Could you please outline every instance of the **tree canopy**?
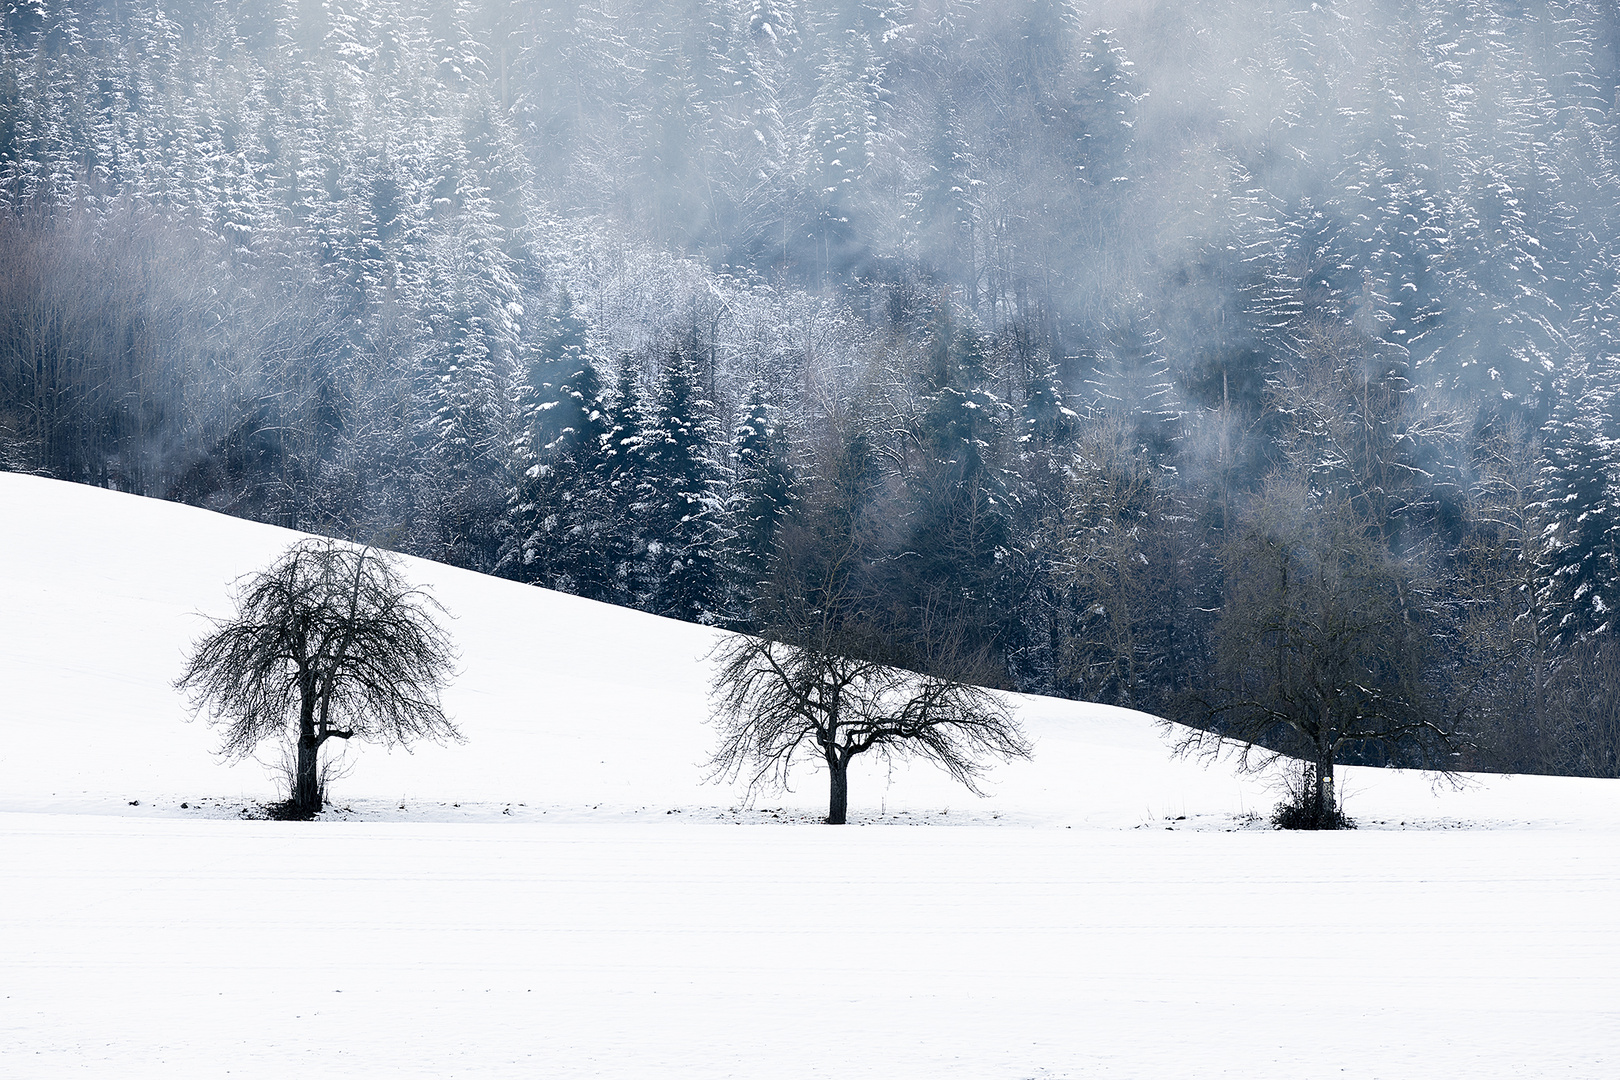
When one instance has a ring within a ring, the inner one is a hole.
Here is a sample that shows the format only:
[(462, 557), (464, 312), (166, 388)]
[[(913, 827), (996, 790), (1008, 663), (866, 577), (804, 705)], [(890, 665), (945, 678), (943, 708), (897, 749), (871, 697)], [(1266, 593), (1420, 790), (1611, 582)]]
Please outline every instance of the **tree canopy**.
[(452, 674), (454, 655), (450, 641), (436, 619), (445, 612), (425, 591), (407, 585), (395, 555), (315, 537), (293, 544), (272, 566), (243, 580), (236, 593), (237, 612), (196, 644), (175, 686), (190, 695), (192, 706), (223, 731), (222, 754), (248, 757), (266, 740), (285, 740), (297, 750), (291, 805), (299, 814), (311, 814), (322, 807), (317, 754), (329, 739), (358, 739), (392, 745), (459, 739), (459, 732), (440, 706), (439, 691)]
[(917, 757), (933, 762), (977, 795), (986, 758), (1027, 758), (1032, 750), (1006, 705), (992, 692), (955, 679), (922, 674), (832, 651), (824, 645), (803, 645), (739, 635), (718, 644), (710, 697), (721, 742), (710, 764), (715, 778), (744, 778), (749, 788), (786, 788), (791, 767), (807, 758), (825, 765), (829, 776), (828, 824), (845, 824), (848, 810), (848, 769), (853, 758), (869, 752), (880, 759)]

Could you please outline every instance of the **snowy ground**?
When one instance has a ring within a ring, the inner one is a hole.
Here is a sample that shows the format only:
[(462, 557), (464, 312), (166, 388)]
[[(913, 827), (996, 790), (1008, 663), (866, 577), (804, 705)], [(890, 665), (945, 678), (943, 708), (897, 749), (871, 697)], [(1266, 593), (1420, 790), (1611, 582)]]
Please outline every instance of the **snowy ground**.
[(1549, 778), (1483, 778), (1455, 793), (1408, 773), (1350, 770), (1345, 786), (1360, 832), (1301, 836), (1253, 827), (1275, 797), (1262, 780), (1170, 758), (1164, 735), (1142, 715), (1073, 703), (1020, 699), (1035, 760), (995, 770), (992, 798), (978, 800), (924, 769), (854, 771), (851, 829), (814, 828), (825, 779), (807, 772), (795, 793), (758, 799), (702, 781), (713, 732), (702, 722), (709, 632), (416, 562), (410, 568), (454, 611), (464, 670), (446, 700), (468, 740), (409, 754), (361, 748), (322, 823), (242, 821), (241, 810), (276, 793), (263, 765), (220, 763), (207, 725), (189, 721), (169, 685), (205, 614), (228, 614), (228, 581), (269, 561), (294, 535), (189, 509), (19, 476), (0, 478), (0, 1076), (278, 1076), (315, 1067), (332, 1076), (697, 1077), (1612, 1077), (1620, 1063), (1620, 784)]

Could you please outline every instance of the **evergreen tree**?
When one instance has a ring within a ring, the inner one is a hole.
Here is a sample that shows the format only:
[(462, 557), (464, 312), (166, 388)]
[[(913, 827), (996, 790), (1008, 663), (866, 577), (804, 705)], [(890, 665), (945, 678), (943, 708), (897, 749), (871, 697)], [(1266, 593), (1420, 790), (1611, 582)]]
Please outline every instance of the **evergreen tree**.
[(704, 179), (715, 159), (717, 89), (737, 80), (726, 78), (728, 67), (724, 53), (722, 16), (714, 0), (684, 0), (679, 5), (657, 4), (639, 18), (641, 39), (649, 44), (635, 98), (639, 106), (628, 116), (633, 187), (639, 192), (638, 204), (646, 209), (652, 231), (678, 249), (693, 248), (705, 239), (711, 227), (703, 195)]
[(1001, 666), (1013, 625), (1003, 589), (1009, 530), (1008, 500), (1001, 460), (1007, 407), (986, 389), (986, 342), (974, 326), (958, 318), (946, 299), (938, 307), (929, 353), (928, 393), (918, 425), (919, 462), (908, 478), (908, 509), (898, 568), (900, 600), (908, 609), (903, 614), (918, 664), (946, 662), (961, 656), (983, 657), (994, 666)]
[(581, 509), (590, 509), (589, 527), (594, 531), (588, 554), (595, 557), (580, 563), (580, 595), (626, 606), (646, 609), (645, 541), (642, 534), (643, 494), (650, 463), (647, 452), (649, 421), (642, 399), (641, 381), (634, 358), (628, 354), (620, 355), (614, 388), (603, 414), (601, 452), (592, 471), (589, 503)]
[(1182, 413), (1179, 394), (1171, 376), (1169, 358), (1164, 354), (1162, 337), (1139, 298), (1110, 321), (1087, 383), (1097, 409), (1127, 419), (1137, 446), (1155, 461), (1167, 462), (1172, 459)]
[(508, 391), (521, 310), (509, 262), (499, 244), (494, 212), (484, 190), (460, 153), (452, 148), (436, 187), (437, 202), (445, 204), (430, 245), (429, 297), (423, 319), (424, 435), (431, 472), (427, 542), (444, 561), (489, 570), (497, 561), (497, 527), (504, 488), (500, 469), (505, 456)]
[(578, 385), (589, 368), (592, 383), (599, 384), (596, 361), (587, 353), (588, 328), (577, 312), (571, 295), (565, 289), (560, 293), (553, 311), (545, 317), (539, 342), (528, 351), (526, 379), (519, 393), (519, 409), (530, 436), (530, 454), (561, 451), (573, 452), (599, 440), (603, 421), (598, 408), (599, 385), (587, 392)]
[(1620, 424), (1615, 409), (1619, 383), (1611, 372), (1591, 372), (1587, 378), (1570, 378), (1566, 396), (1542, 433), (1548, 459), (1543, 469), (1542, 513), (1545, 545), (1541, 552), (1541, 598), (1547, 635), (1557, 647), (1611, 630), (1620, 600)]
[(1119, 44), (1108, 31), (1099, 30), (1092, 35), (1082, 56), (1077, 59), (1078, 77), (1074, 92), (1075, 108), (1084, 132), (1072, 149), (1076, 164), (1088, 185), (1106, 190), (1130, 184), (1135, 168), (1129, 159), (1142, 91), (1132, 73), (1133, 64)]
[(518, 579), (599, 598), (609, 594), (600, 545), (603, 528), (614, 521), (599, 487), (606, 460), (605, 441), (612, 412), (595, 358), (587, 350), (587, 330), (566, 290), (546, 320), (540, 341), (530, 348), (527, 379), (518, 394), (520, 433), (514, 444), (514, 487), (509, 497), (501, 559), (502, 570)]
[(646, 609), (665, 616), (710, 624), (723, 619), (720, 551), (725, 535), (722, 525), (721, 473), (714, 454), (718, 443), (713, 403), (703, 398), (696, 358), (690, 350), (672, 350), (664, 367), (654, 408), (642, 435), (640, 451), (644, 464), (633, 505), (641, 538), (641, 591)]
[(1014, 684), (1028, 691), (1062, 695), (1073, 689), (1064, 679), (1060, 655), (1073, 630), (1073, 589), (1058, 570), (1066, 537), (1072, 475), (1068, 467), (1073, 440), (1085, 420), (1068, 405), (1049, 355), (1036, 358), (1036, 374), (1028, 381), (1016, 437), (1017, 488), (1009, 493), (1012, 523), (1006, 571), (1016, 596), (1019, 641), (1008, 649), (1007, 665)]
[(826, 24), (820, 27), (815, 97), (811, 100), (798, 162), (805, 192), (802, 231), (795, 246), (806, 276), (819, 283), (842, 279), (858, 258), (862, 220), (863, 177), (871, 155), (870, 137), (876, 93), (880, 80), (870, 38), (862, 32), (873, 17), (864, 4), (856, 3), (826, 14)]
[(916, 220), (919, 258), (925, 267), (933, 267), (945, 280), (961, 281), (969, 287), (968, 307), (976, 307), (975, 236), (976, 211), (974, 205), (975, 169), (947, 88), (936, 93), (922, 170), (912, 212)]
[(749, 0), (741, 6), (748, 10), (746, 29), (739, 25), (731, 35), (727, 69), (734, 74), (734, 91), (726, 95), (717, 120), (723, 135), (722, 149), (714, 164), (718, 179), (718, 200), (723, 200), (714, 210), (721, 236), (732, 236), (732, 261), (767, 267), (785, 262), (791, 183), (789, 171), (791, 151), (787, 103), (790, 99), (791, 57), (798, 44), (790, 9), (776, 0)]
[(772, 415), (777, 412), (767, 402), (763, 388), (755, 383), (732, 437), (733, 478), (725, 508), (731, 531), (725, 545), (726, 570), (729, 577), (731, 621), (742, 630), (756, 625), (756, 607), (766, 580), (774, 573), (780, 527), (791, 512), (795, 501), (795, 483), (779, 427)]

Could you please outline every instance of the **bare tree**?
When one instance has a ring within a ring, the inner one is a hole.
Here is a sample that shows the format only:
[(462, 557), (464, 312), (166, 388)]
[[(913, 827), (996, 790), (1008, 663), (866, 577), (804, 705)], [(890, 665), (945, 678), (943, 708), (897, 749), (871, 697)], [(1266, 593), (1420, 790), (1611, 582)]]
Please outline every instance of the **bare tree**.
[[(710, 656), (718, 663), (710, 687), (711, 707), (721, 743), (711, 762), (712, 780), (745, 778), (750, 788), (785, 788), (792, 765), (806, 758), (824, 763), (830, 778), (828, 824), (843, 824), (847, 818), (849, 764), (855, 756), (872, 751), (882, 758), (918, 756), (932, 759), (976, 794), (985, 756), (1027, 757), (1031, 750), (1004, 704), (980, 685), (1003, 676), (1005, 668), (969, 648), (959, 625), (948, 620), (919, 650), (893, 632), (894, 612), (881, 610), (881, 593), (874, 588), (874, 555), (880, 548), (874, 511), (879, 495), (878, 472), (864, 432), (832, 431), (816, 478), (778, 532), (771, 575), (762, 583), (755, 614), (764, 628), (759, 637), (735, 636), (722, 639)], [(927, 662), (929, 674), (918, 674), (895, 661)]]
[(989, 691), (957, 680), (913, 672), (818, 647), (736, 635), (723, 641), (714, 652), (719, 665), (711, 687), (711, 700), (722, 743), (711, 762), (713, 779), (745, 777), (751, 790), (761, 786), (784, 789), (791, 766), (805, 756), (825, 763), (830, 779), (828, 824), (845, 824), (847, 816), (849, 763), (855, 756), (872, 750), (885, 759), (915, 755), (931, 759), (976, 795), (985, 757), (1027, 758), (1032, 751), (1005, 705)]
[(1191, 697), (1187, 719), (1198, 727), (1184, 735), (1181, 750), (1214, 753), (1235, 742), (1243, 767), (1260, 768), (1288, 755), (1309, 765), (1312, 789), (1302, 819), (1313, 827), (1333, 827), (1341, 821), (1334, 789), (1335, 764), (1348, 755), (1385, 764), (1411, 764), (1446, 772), (1461, 737), (1445, 725), (1424, 687), (1421, 659), (1423, 637), (1402, 597), (1399, 567), (1377, 537), (1375, 527), (1347, 502), (1311, 498), (1302, 484), (1274, 480), (1228, 544), (1224, 560), (1229, 593), (1216, 629), (1216, 659), (1213, 684)]
[(216, 622), (216, 630), (197, 643), (175, 687), (189, 694), (194, 712), (208, 711), (225, 732), (222, 754), (247, 757), (266, 739), (285, 738), (295, 747), (296, 759), (289, 810), (306, 817), (322, 809), (319, 750), (330, 739), (360, 739), (404, 746), (417, 739), (460, 740), (459, 733), (440, 707), (439, 692), (452, 673), (454, 654), (448, 638), (434, 617), (445, 610), (423, 590), (408, 586), (393, 555), (321, 537), (297, 542), (269, 568), (248, 578), (238, 589), (236, 617)]

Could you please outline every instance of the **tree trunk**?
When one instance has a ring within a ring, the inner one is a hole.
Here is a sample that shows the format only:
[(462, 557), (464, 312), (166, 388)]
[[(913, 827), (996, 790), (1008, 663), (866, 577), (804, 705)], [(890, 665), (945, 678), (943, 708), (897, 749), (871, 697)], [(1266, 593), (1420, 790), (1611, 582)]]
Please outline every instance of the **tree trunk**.
[(302, 737), (298, 740), (295, 785), (293, 796), (293, 808), (298, 814), (312, 816), (322, 810), (322, 797), (319, 784), (319, 771), (318, 766), (319, 744), (312, 735), (308, 738)]
[(1320, 757), (1316, 770), (1315, 805), (1315, 815), (1318, 826), (1322, 826), (1333, 820), (1336, 815), (1336, 808), (1334, 790), (1334, 765), (1332, 752), (1328, 752)]
[(1542, 745), (1542, 734), (1546, 709), (1546, 684), (1547, 680), (1544, 648), (1538, 642), (1534, 648), (1532, 666), (1534, 685), (1533, 711), (1531, 723), (1531, 737), (1529, 754), (1538, 765), (1543, 765), (1546, 760)]
[[(318, 764), (320, 742), (316, 735), (314, 722), (316, 696), (312, 685), (305, 685), (301, 697), (300, 719), (292, 804), (292, 809), (301, 816), (312, 816), (322, 809)], [(311, 682), (306, 675), (305, 682)]]
[(830, 787), (829, 810), (826, 820), (827, 824), (841, 825), (846, 823), (848, 794), (847, 768), (849, 764), (834, 753), (827, 756), (830, 775)]

